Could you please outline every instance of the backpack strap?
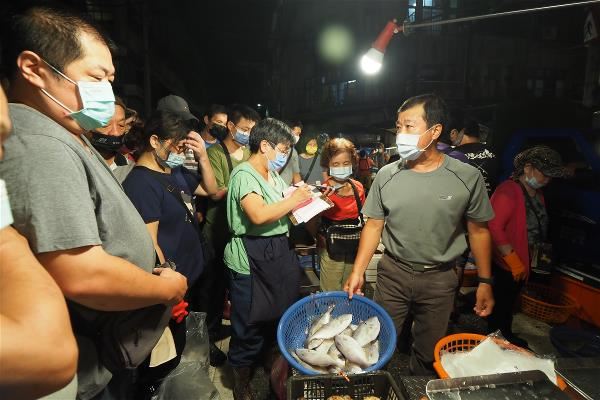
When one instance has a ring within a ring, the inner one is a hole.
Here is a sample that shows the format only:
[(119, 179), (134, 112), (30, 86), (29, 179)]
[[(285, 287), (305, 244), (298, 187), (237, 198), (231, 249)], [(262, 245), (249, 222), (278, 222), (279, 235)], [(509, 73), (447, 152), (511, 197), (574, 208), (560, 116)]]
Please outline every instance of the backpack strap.
[[(162, 176), (155, 175), (157, 180), (161, 183), (166, 190), (180, 203), (185, 210), (187, 215), (194, 227), (200, 238), (202, 239), (202, 235), (199, 224), (197, 218), (194, 214), (188, 207), (185, 202), (181, 194), (181, 189), (174, 186), (164, 177)], [(185, 186), (189, 187), (187, 184)]]
[(223, 150), (226, 158), (230, 174), (233, 169), (232, 160), (231, 161), (231, 156), (227, 148), (223, 142), (219, 142), (219, 143)]
[(318, 157), (320, 153), (320, 149), (319, 148), (317, 152), (314, 156), (311, 164), (308, 171), (303, 178), (304, 182), (308, 182), (307, 181), (310, 176), (312, 172)]
[(364, 225), (364, 220), (362, 212), (362, 203), (357, 189), (351, 179), (349, 179), (348, 182), (351, 185), (356, 203), (359, 215), (359, 219), (362, 225)]

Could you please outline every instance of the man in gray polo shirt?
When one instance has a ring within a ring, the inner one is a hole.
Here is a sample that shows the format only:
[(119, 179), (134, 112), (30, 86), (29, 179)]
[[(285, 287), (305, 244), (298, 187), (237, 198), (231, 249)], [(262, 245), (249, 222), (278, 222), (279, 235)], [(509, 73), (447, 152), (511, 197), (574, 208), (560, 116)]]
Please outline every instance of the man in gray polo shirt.
[(479, 268), (480, 285), (477, 290), (475, 312), (481, 316), (490, 315), (493, 305), (490, 269), (491, 239), (486, 223), (494, 217), (481, 174), (475, 168), (438, 152), (435, 143), (444, 129), (447, 111), (444, 101), (435, 95), (421, 95), (406, 100), (398, 111), (397, 128), (397, 146), (401, 159), (382, 168), (374, 180), (363, 210), (368, 220), (363, 230), (353, 270), (344, 287), (350, 296), (361, 293), (365, 271), (381, 239), (387, 250), (379, 263), (375, 299), (391, 316), (399, 333), (408, 313), (412, 313), (414, 317), (412, 333), (414, 339), (409, 364), (411, 373), (419, 375), (430, 374), (434, 356), (433, 352), (436, 342), (445, 335), (458, 279), (454, 268), (455, 260), (466, 250), (465, 227), (469, 234), (471, 247)]
[[(163, 315), (167, 309), (156, 305), (171, 306), (181, 301), (187, 289), (186, 277), (170, 269), (154, 269), (155, 255), (152, 241), (143, 221), (102, 158), (83, 135), (85, 131), (98, 128), (109, 121), (114, 111), (114, 97), (110, 83), (114, 77), (114, 68), (106, 39), (90, 24), (76, 15), (44, 8), (34, 8), (14, 18), (10, 37), (6, 42), (7, 57), (14, 66), (9, 94), (13, 133), (5, 144), (7, 155), (0, 165), (0, 172), (11, 195), (11, 207), (14, 218), (14, 228), (27, 238), (35, 255), (57, 283), (66, 298), (75, 309), (87, 315), (97, 315), (99, 311), (132, 311), (153, 306)], [(86, 400), (98, 396), (111, 379), (111, 374), (99, 360), (98, 350), (91, 338), (78, 330), (87, 328), (73, 324), (79, 348), (78, 377), (78, 399)], [(141, 332), (145, 337), (159, 340), (165, 326), (159, 329)]]

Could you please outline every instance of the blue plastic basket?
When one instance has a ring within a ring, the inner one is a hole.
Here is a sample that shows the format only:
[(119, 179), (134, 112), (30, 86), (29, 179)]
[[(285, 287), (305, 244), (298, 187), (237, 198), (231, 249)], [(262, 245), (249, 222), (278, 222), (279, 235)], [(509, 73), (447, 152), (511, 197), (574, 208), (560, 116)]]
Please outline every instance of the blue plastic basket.
[(336, 317), (342, 314), (352, 313), (353, 317), (352, 323), (357, 324), (374, 316), (378, 316), (381, 326), (379, 338), (380, 357), (378, 362), (365, 370), (365, 372), (375, 371), (382, 368), (389, 360), (395, 351), (396, 343), (396, 332), (393, 322), (387, 312), (380, 306), (371, 300), (362, 296), (354, 296), (350, 301), (345, 291), (318, 293), (304, 298), (293, 304), (283, 315), (280, 320), (277, 331), (278, 344), (281, 352), (291, 366), (306, 375), (318, 375), (318, 372), (305, 369), (292, 357), (291, 352), (298, 348), (304, 348), (308, 330), (312, 322), (326, 311), (330, 304), (337, 304), (332, 312), (332, 317)]

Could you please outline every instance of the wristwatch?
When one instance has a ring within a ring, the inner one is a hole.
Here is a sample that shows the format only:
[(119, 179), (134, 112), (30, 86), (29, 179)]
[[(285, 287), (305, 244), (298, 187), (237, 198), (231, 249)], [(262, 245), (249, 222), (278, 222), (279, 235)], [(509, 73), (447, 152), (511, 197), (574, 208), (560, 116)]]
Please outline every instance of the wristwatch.
[(480, 283), (484, 283), (492, 285), (494, 281), (493, 277), (486, 278), (477, 276), (477, 281)]

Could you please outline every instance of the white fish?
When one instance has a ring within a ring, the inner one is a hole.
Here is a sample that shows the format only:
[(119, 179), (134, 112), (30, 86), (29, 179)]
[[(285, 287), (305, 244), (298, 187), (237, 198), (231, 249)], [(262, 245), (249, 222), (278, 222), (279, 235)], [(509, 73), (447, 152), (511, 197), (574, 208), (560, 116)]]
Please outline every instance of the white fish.
[(324, 339), (307, 339), (307, 341), (306, 348), (310, 349), (314, 349), (320, 346), (324, 341)]
[(351, 362), (347, 361), (345, 367), (344, 366), (344, 371), (350, 374), (355, 374), (362, 373), (363, 371), (363, 369), (358, 365)]
[(339, 366), (329, 367), (328, 372), (331, 374), (337, 374), (342, 371), (342, 368), (338, 367)]
[(335, 338), (335, 343), (338, 350), (342, 353), (346, 360), (356, 364), (363, 368), (370, 366), (369, 362), (368, 362), (364, 351), (354, 338), (344, 335), (337, 335)]
[(309, 364), (315, 366), (324, 367), (335, 366), (339, 366), (341, 367), (345, 364), (339, 360), (335, 360), (326, 353), (317, 352), (316, 350), (302, 349), (296, 349), (296, 353), (300, 359)]
[(318, 372), (322, 374), (327, 374), (329, 371), (323, 368), (318, 367), (310, 365), (305, 362), (299, 358), (297, 354), (295, 352), (291, 351), (290, 353), (295, 360), (302, 366), (307, 369), (309, 369)]
[(335, 306), (335, 304), (331, 304), (328, 308), (326, 312), (319, 317), (318, 319), (313, 322), (310, 328), (308, 333), (308, 337), (312, 337), (319, 329), (330, 322), (331, 318), (331, 313)]
[(327, 354), (334, 359), (336, 359), (345, 362), (345, 360), (343, 355), (338, 349), (334, 342), (330, 347)]
[(334, 345), (334, 340), (332, 339), (319, 339), (317, 340), (322, 340), (322, 343), (314, 349), (317, 350), (315, 351), (327, 353), (332, 345)]
[(352, 336), (358, 343), (361, 347), (373, 341), (378, 337), (380, 330), (380, 323), (377, 317), (374, 316), (361, 323), (353, 334)]
[(376, 364), (379, 359), (379, 342), (380, 341), (376, 340), (364, 347), (364, 349), (368, 363), (371, 365)]
[(343, 314), (338, 317), (333, 319), (327, 324), (322, 327), (310, 338), (310, 340), (317, 339), (329, 339), (333, 338), (338, 335), (346, 329), (350, 324), (352, 320), (352, 314)]
[(348, 327), (342, 332), (339, 334), (345, 335), (352, 336), (353, 332), (353, 331), (350, 326)]

